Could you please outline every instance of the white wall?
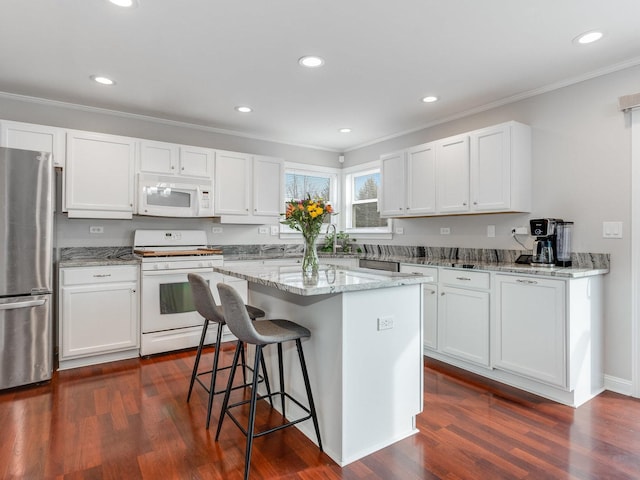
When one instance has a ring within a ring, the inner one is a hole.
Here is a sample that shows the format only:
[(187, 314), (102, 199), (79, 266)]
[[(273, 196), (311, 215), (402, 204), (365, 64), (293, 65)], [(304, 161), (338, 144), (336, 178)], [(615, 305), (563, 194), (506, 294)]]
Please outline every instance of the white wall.
[[(605, 371), (606, 375), (631, 382), (631, 298), (630, 243), (631, 159), (629, 118), (618, 109), (618, 97), (637, 92), (640, 66), (603, 76), (444, 124), (346, 153), (344, 167), (351, 166), (378, 158), (380, 154), (509, 120), (516, 120), (532, 126), (533, 169), (533, 208), (531, 214), (503, 214), (413, 219), (395, 221), (404, 228), (404, 235), (394, 235), (393, 244), (497, 248), (520, 248), (510, 237), (511, 227), (528, 225), (528, 218), (554, 217), (575, 221), (573, 251), (611, 254), (611, 271), (605, 278)], [(602, 239), (602, 221), (622, 221), (624, 239)], [(496, 225), (496, 238), (486, 238), (487, 225)], [(440, 227), (450, 227), (451, 236), (440, 236)]]

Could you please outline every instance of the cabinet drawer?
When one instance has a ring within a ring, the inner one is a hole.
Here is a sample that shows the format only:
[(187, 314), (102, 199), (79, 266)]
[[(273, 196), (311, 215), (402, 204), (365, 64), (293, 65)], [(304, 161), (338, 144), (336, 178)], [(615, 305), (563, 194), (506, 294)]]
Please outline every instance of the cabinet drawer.
[(489, 272), (484, 272), (474, 271), (467, 269), (450, 269), (442, 268), (440, 274), (440, 282), (444, 284), (479, 289), (490, 289), (490, 276)]
[(80, 267), (61, 268), (61, 285), (93, 284), (131, 281), (138, 281), (138, 267), (134, 265), (127, 265), (125, 266)]
[(431, 283), (438, 283), (438, 267), (408, 264), (400, 264), (400, 273), (407, 273), (418, 274), (433, 277)]

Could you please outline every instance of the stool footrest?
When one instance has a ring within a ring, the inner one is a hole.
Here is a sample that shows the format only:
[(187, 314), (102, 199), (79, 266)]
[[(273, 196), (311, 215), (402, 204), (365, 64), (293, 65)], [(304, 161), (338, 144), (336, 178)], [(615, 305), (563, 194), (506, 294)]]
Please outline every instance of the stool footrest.
[[(253, 434), (253, 438), (257, 438), (268, 434), (302, 422), (312, 418), (311, 410), (296, 399), (286, 392), (272, 392), (271, 394), (263, 395), (257, 395), (255, 400), (261, 400), (267, 398), (270, 400), (274, 396), (284, 396), (300, 407), (300, 408), (308, 414), (300, 419), (286, 421), (287, 423)], [(247, 399), (228, 405), (226, 413), (236, 425), (243, 433), (246, 437), (248, 434), (246, 428), (240, 423), (230, 411), (230, 409), (250, 403), (251, 399)]]
[[(199, 377), (203, 375), (208, 375), (212, 374), (212, 370), (211, 370), (198, 373), (195, 378), (195, 381), (202, 386), (203, 389), (208, 393), (210, 393), (210, 388), (206, 384), (202, 382)], [(253, 382), (248, 382), (243, 384), (232, 387), (231, 391), (242, 388), (251, 387)], [(263, 375), (258, 374), (258, 383), (263, 383), (265, 380)], [(225, 393), (226, 388), (222, 389), (214, 392), (214, 395)], [(232, 368), (232, 366), (218, 367), (218, 371), (230, 369)], [(253, 373), (253, 368), (246, 366), (245, 368)]]

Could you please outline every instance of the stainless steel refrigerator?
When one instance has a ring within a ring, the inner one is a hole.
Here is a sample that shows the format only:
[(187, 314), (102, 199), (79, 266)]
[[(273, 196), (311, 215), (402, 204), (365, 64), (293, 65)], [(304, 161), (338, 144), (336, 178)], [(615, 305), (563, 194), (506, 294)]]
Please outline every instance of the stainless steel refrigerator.
[(25, 150), (0, 148), (0, 390), (51, 379), (53, 366), (52, 287), (53, 201), (53, 168), (50, 154)]

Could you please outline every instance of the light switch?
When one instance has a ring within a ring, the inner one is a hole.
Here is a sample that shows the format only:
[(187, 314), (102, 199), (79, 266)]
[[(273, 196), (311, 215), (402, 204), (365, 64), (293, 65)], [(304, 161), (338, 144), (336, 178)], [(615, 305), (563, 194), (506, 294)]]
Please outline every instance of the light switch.
[(487, 228), (487, 237), (495, 237), (496, 234), (495, 225), (488, 225)]
[(603, 238), (622, 238), (622, 222), (615, 222), (607, 221), (603, 223)]

